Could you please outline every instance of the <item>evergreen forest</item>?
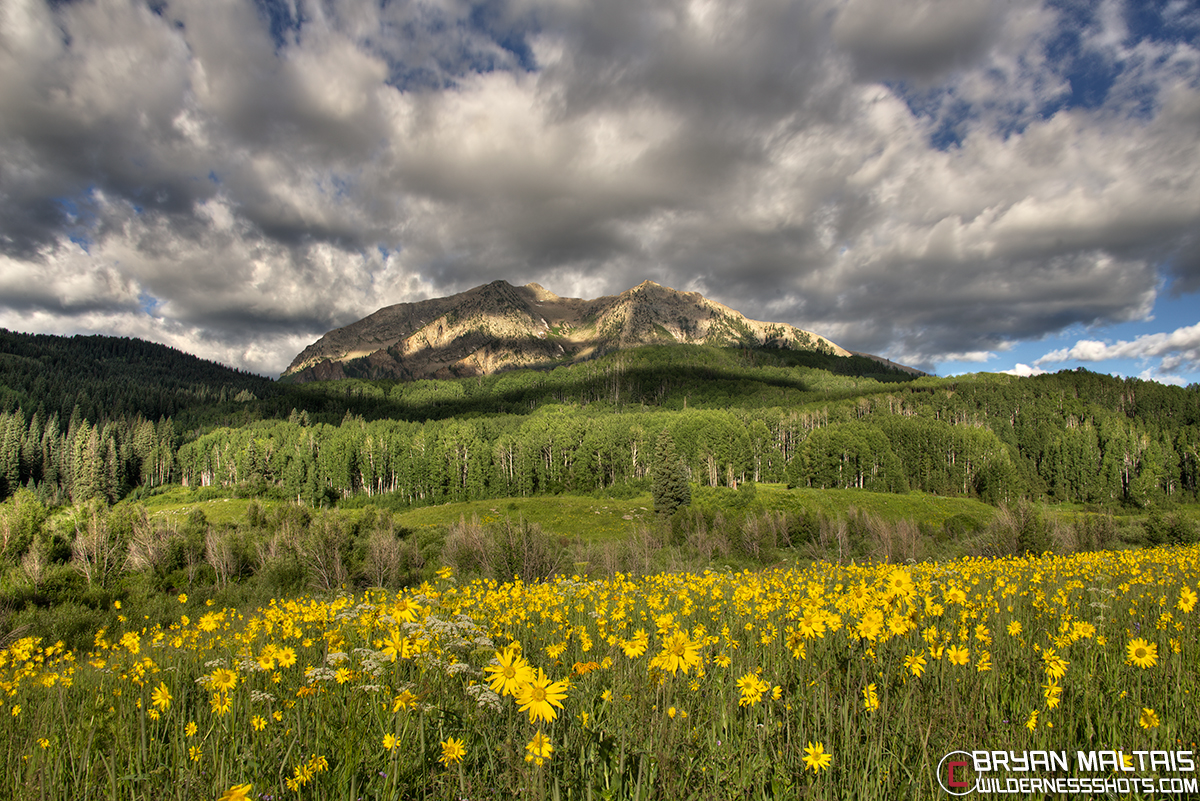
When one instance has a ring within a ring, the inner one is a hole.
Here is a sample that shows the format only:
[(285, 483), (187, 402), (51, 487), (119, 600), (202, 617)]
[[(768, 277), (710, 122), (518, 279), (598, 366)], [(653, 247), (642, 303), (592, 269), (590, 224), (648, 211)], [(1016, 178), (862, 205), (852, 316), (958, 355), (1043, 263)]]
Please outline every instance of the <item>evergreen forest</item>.
[(0, 331), (0, 501), (24, 487), (49, 507), (98, 500), (108, 504), (166, 485), (234, 488), (321, 508), (365, 495), (393, 508), (492, 498), (648, 491), (658, 437), (667, 430), (692, 486), (736, 488), (750, 482), (816, 488), (971, 497), (993, 505), (1027, 500), (1133, 508), (1195, 501), (1200, 471), (1200, 386), (1184, 388), (1078, 370), (1024, 378), (991, 373), (940, 379), (887, 371), (870, 359), (786, 351), (660, 346), (613, 353), (582, 364), (443, 381), (347, 381), (293, 385), (246, 374), (152, 343), (119, 338), (34, 336)]

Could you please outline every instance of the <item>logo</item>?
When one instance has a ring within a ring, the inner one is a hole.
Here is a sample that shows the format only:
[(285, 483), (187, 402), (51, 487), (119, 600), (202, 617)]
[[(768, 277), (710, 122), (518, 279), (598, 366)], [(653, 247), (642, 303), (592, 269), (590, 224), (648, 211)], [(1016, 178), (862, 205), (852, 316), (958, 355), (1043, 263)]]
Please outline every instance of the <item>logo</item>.
[(941, 789), (950, 796), (1016, 794), (1026, 797), (1043, 794), (1064, 795), (1127, 795), (1131, 793), (1194, 794), (1200, 791), (1200, 779), (1195, 752), (1188, 750), (1172, 751), (1126, 750), (1111, 749), (1086, 751), (1050, 750), (1017, 751), (999, 750), (950, 751), (937, 764), (936, 778)]
[(974, 790), (975, 780), (972, 756), (970, 752), (962, 751), (952, 751), (944, 756), (938, 766), (937, 775), (939, 784), (946, 793), (956, 796), (964, 796), (969, 794)]

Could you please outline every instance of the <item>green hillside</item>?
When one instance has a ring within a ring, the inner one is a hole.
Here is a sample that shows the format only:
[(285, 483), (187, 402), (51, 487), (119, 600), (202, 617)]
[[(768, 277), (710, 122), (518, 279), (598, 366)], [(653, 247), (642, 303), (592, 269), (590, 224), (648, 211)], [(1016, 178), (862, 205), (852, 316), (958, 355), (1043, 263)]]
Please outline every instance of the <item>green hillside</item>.
[(909, 377), (868, 359), (769, 349), (656, 346), (615, 353), (583, 364), (445, 381), (343, 381), (293, 386), (243, 374), (156, 345), (118, 339), (33, 337), (6, 333), (0, 337), (0, 500), (24, 486), (49, 503), (115, 500), (161, 485), (216, 486), (322, 506), (366, 495), (394, 507), (567, 493), (635, 494), (646, 491), (654, 438), (670, 430), (694, 486), (735, 487), (745, 482), (782, 483), (795, 487), (925, 493), (1010, 503), (1019, 499), (1140, 508), (1195, 500), (1200, 469), (1200, 387), (1181, 388), (1078, 371), (1028, 378), (983, 374), (953, 378)]
[[(789, 562), (906, 562), (967, 556), (1125, 548), (1197, 540), (1200, 427), (1200, 387), (1181, 388), (1078, 371), (1028, 378), (983, 374), (953, 378), (911, 377), (864, 358), (764, 349), (652, 346), (566, 366), (444, 381), (345, 381), (292, 386), (233, 371), (157, 345), (107, 338), (50, 338), (2, 333), (0, 347), (0, 637), (22, 628), (84, 648), (88, 632), (111, 624), (116, 600), (153, 618), (174, 615), (178, 594), (243, 607), (306, 591), (418, 584), (446, 564), (460, 576), (534, 581), (556, 574), (647, 574), (663, 570), (730, 570)], [(659, 511), (684, 488), (687, 503), (668, 515)]]

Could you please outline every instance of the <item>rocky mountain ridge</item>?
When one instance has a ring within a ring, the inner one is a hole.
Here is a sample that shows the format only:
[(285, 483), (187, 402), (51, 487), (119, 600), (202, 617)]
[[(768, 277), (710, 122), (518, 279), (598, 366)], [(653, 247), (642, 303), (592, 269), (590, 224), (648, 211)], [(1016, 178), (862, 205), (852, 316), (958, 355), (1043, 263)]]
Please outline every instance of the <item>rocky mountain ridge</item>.
[(282, 377), (298, 382), (347, 378), (394, 379), (449, 378), (494, 373), (502, 370), (546, 366), (585, 359), (616, 350), (646, 345), (676, 343), (811, 350), (847, 357), (851, 353), (819, 335), (785, 324), (750, 320), (735, 310), (693, 292), (682, 292), (648, 281), (619, 294), (590, 300), (560, 297), (533, 282), (519, 287), (500, 280), (452, 296), (389, 306), (347, 326), (329, 332), (296, 356)]

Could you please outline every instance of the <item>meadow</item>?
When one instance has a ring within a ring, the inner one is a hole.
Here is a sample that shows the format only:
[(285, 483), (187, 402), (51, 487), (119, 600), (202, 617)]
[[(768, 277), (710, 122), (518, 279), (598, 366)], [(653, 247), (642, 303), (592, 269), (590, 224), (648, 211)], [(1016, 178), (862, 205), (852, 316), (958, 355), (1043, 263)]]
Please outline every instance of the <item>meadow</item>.
[[(120, 610), (117, 626), (97, 632), (85, 653), (31, 637), (10, 641), (0, 657), (6, 724), (0, 732), (1, 794), (17, 799), (365, 799), (940, 798), (939, 763), (952, 750), (1055, 751), (1196, 752), (1200, 723), (1196, 714), (1200, 546), (1185, 545), (1118, 551), (895, 564), (818, 562), (758, 569), (556, 578), (541, 582), (461, 580), (447, 567), (417, 587), (278, 599), (253, 610), (205, 606), (164, 626)], [(1134, 763), (1132, 770), (1068, 771), (1083, 778), (1197, 777)], [(195, 610), (181, 594), (178, 608)]]

